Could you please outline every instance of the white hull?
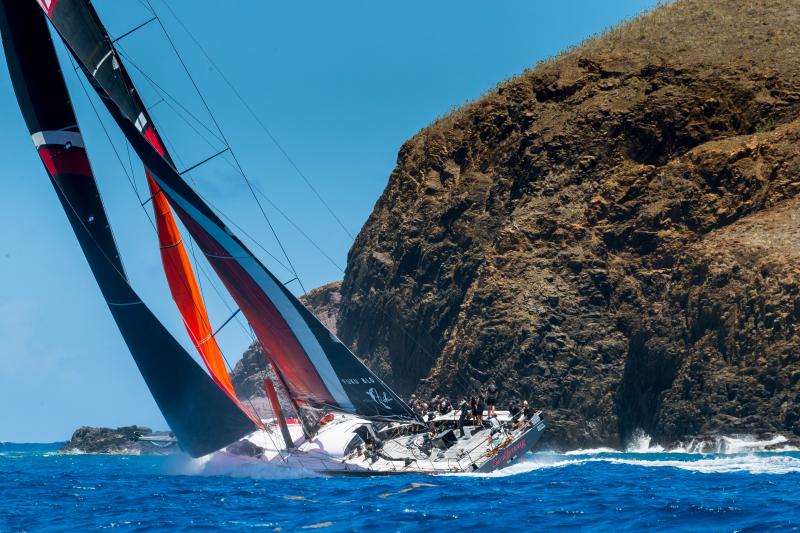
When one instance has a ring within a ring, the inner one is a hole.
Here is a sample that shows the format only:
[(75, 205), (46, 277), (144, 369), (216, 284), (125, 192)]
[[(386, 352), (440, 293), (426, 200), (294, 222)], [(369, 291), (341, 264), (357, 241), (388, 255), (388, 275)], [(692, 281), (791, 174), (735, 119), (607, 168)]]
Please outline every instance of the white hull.
[[(423, 432), (385, 438), (378, 454), (369, 454), (351, 449), (358, 427), (367, 426), (370, 422), (352, 415), (337, 414), (334, 419), (322, 426), (313, 439), (307, 441), (299, 423), (289, 423), (288, 428), (295, 445), (291, 450), (286, 448), (280, 429), (273, 419), (266, 422), (266, 430), (254, 432), (235, 445), (215, 453), (207, 458), (207, 462), (224, 464), (234, 457), (240, 461), (244, 455), (247, 462), (284, 468), (299, 469), (326, 474), (373, 474), (487, 472), (510, 465), (534, 446), (545, 428), (544, 421), (537, 417), (522, 429), (497, 431), (493, 434), (488, 428), (466, 428), (466, 435), (457, 439), (448, 447), (433, 447)], [(242, 450), (258, 450), (252, 455), (242, 454)]]

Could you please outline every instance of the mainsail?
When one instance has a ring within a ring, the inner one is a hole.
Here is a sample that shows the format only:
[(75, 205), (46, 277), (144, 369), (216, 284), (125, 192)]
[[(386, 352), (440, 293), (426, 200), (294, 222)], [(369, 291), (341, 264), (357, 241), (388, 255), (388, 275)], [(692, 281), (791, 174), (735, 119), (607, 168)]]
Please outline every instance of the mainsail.
[[(101, 291), (141, 373), (163, 415), (184, 449), (193, 456), (201, 456), (224, 447), (256, 429), (256, 425), (194, 361), (144, 304), (128, 283), (90, 165), (44, 17), (39, 9), (30, 1), (0, 0), (0, 32), (13, 86), (28, 129)], [(44, 2), (43, 6), (50, 9), (54, 2)]]
[(407, 405), (314, 317), (270, 271), (258, 260), (184, 180), (172, 163), (148, 139), (148, 121), (128, 96), (137, 92), (99, 19), (87, 0), (39, 0), (46, 13), (155, 181), (250, 323), (267, 356), (282, 378), (295, 402), (312, 406), (340, 410), (372, 418), (393, 419), (414, 419), (415, 415)]

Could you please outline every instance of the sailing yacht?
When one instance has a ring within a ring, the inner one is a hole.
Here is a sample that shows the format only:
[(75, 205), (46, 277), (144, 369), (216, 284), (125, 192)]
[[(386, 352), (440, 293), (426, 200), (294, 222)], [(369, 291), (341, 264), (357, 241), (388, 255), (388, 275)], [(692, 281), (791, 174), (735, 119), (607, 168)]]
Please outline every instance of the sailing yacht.
[[(185, 180), (174, 163), (117, 50), (89, 0), (0, 0), (0, 29), (11, 80), (31, 138), (112, 315), (152, 395), (183, 451), (208, 461), (243, 460), (300, 467), (323, 472), (348, 473), (454, 472), (491, 471), (516, 461), (537, 443), (546, 425), (539, 414), (519, 425), (498, 416), (487, 427), (467, 428), (463, 435), (454, 431), (455, 413), (426, 423), (335, 336), (262, 263)], [(205, 371), (146, 306), (129, 282), (101, 199), (48, 27), (48, 20), (144, 166), (166, 279), (188, 333), (205, 366)], [(176, 221), (177, 216), (249, 323), (277, 380), (264, 383), (274, 414), (265, 420), (236, 396)], [(297, 417), (285, 417), (274, 386), (285, 389)]]

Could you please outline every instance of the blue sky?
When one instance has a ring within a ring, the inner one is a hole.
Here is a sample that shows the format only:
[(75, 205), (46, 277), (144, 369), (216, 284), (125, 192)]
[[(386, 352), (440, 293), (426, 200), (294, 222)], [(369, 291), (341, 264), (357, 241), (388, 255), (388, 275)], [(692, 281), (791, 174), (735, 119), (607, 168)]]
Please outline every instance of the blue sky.
[[(655, 5), (655, 0), (563, 0), (559, 2), (458, 0), (386, 2), (362, 1), (264, 2), (233, 0), (220, 9), (216, 0), (169, 0), (173, 9), (336, 213), (351, 234), (356, 234), (385, 186), (402, 143), (440, 115), (477, 97), (503, 80), (589, 36)], [(157, 428), (166, 427), (113, 323), (28, 136), (4, 67), (0, 67), (0, 101), (3, 193), (0, 197), (0, 348), (0, 441), (50, 441), (66, 439), (77, 426), (142, 424)], [(341, 278), (350, 240), (210, 65), (161, 0), (151, 2), (185, 60), (251, 181), (334, 261), (329, 261), (268, 203), (264, 205), (307, 289)], [(171, 331), (193, 352), (163, 279), (154, 233), (88, 99), (67, 61), (64, 70), (106, 206), (134, 286)], [(129, 64), (138, 87), (183, 169), (205, 158), (224, 146), (212, 137), (215, 128), (156, 22), (119, 41), (123, 52), (145, 75)], [(219, 157), (190, 174), (197, 189), (273, 255), (281, 254), (243, 180)], [(141, 0), (94, 0), (112, 36), (120, 35), (151, 17)], [(147, 188), (139, 164), (129, 166), (124, 142), (97, 101), (93, 102), (139, 192)], [(234, 364), (251, 339), (234, 321), (219, 336), (227, 356)], [(232, 300), (222, 301), (214, 290), (222, 285), (200, 275), (213, 323), (225, 321)], [(246, 240), (279, 276), (292, 277), (251, 240)]]

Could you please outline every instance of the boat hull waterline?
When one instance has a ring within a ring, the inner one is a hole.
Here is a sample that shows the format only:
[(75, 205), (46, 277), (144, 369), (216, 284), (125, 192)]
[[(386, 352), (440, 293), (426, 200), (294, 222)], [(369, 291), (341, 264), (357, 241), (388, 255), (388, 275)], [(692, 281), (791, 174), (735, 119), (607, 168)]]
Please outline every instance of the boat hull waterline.
[(413, 473), (436, 474), (471, 473), (486, 474), (514, 464), (537, 445), (547, 425), (539, 414), (520, 429), (502, 428), (498, 429), (465, 427), (465, 436), (460, 438), (458, 430), (451, 428), (451, 444), (437, 447), (427, 433), (414, 433), (386, 439), (376, 454), (366, 453), (362, 447), (353, 450), (351, 444), (358, 434), (357, 429), (367, 427), (371, 422), (348, 414), (338, 414), (310, 440), (305, 438), (300, 423), (287, 423), (295, 447), (287, 450), (284, 446), (280, 428), (275, 420), (266, 420), (265, 430), (256, 431), (227, 448), (198, 459), (204, 473), (228, 473), (244, 465), (257, 465), (299, 470), (328, 475), (368, 475)]

